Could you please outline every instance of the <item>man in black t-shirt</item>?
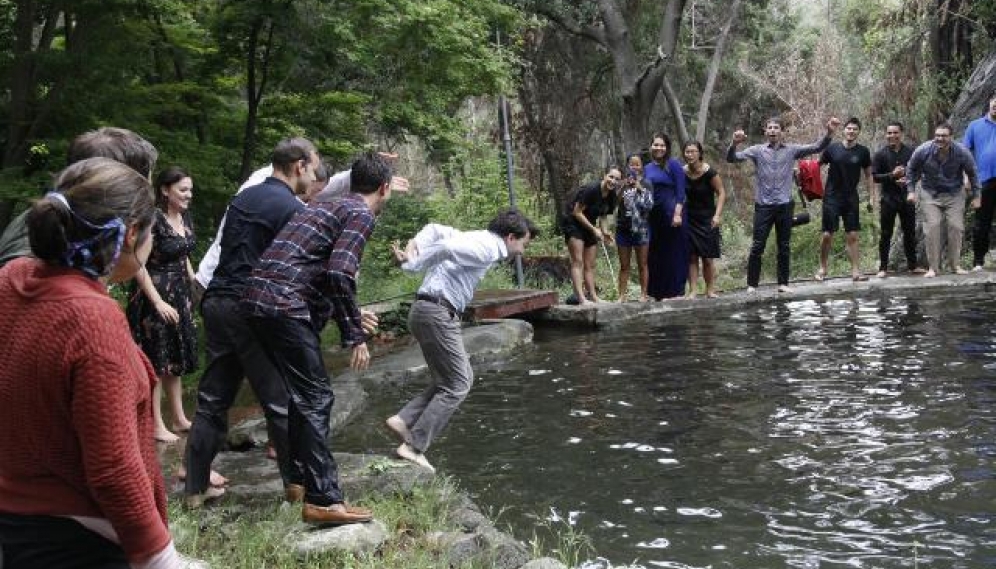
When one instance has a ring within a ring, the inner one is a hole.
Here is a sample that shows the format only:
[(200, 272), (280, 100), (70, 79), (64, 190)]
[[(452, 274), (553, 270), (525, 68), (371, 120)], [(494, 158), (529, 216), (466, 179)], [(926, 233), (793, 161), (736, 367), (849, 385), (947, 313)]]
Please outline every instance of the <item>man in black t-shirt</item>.
[(851, 263), (852, 277), (854, 281), (868, 280), (861, 272), (859, 266), (858, 233), (860, 229), (857, 187), (864, 171), (866, 187), (869, 194), (869, 209), (874, 201), (871, 168), (871, 155), (868, 148), (856, 142), (861, 128), (860, 120), (852, 117), (846, 123), (844, 129), (844, 141), (832, 143), (821, 155), (819, 162), (828, 165), (826, 191), (823, 199), (822, 234), (820, 257), (820, 267), (815, 278), (821, 282), (827, 275), (829, 256), (833, 235), (838, 230), (842, 219), (846, 238), (846, 250)]

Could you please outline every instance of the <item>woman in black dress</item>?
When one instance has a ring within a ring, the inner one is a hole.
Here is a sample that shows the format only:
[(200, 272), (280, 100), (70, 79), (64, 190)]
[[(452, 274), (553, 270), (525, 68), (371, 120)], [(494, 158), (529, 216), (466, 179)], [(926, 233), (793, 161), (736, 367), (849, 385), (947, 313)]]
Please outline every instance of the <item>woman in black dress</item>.
[(702, 273), (706, 288), (705, 292), (708, 298), (716, 298), (715, 286), (716, 270), (714, 261), (720, 257), (720, 226), (725, 197), (725, 191), (721, 179), (711, 166), (703, 162), (703, 154), (702, 145), (697, 141), (690, 141), (685, 144), (683, 154), (686, 163), (684, 167), (687, 183), (686, 189), (690, 248), (688, 298), (695, 298), (699, 271), (699, 259), (701, 259)]
[(153, 249), (145, 268), (136, 278), (138, 286), (129, 297), (127, 312), (133, 335), (151, 362), (159, 378), (154, 395), (155, 438), (163, 442), (175, 442), (178, 438), (163, 422), (161, 408), (161, 393), (165, 389), (173, 417), (172, 430), (181, 432), (189, 430), (191, 424), (183, 411), (181, 376), (197, 368), (197, 339), (191, 299), (191, 286), (194, 276), (190, 256), (195, 246), (195, 238), (188, 211), (192, 195), (192, 178), (179, 167), (171, 167), (158, 175), (155, 186), (158, 211), (152, 231)]

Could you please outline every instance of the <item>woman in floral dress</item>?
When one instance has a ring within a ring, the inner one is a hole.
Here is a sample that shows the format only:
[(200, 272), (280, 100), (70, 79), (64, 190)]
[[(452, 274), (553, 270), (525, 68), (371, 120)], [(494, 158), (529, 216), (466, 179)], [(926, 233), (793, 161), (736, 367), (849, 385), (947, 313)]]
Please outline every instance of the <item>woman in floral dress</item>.
[[(197, 368), (197, 340), (191, 296), (191, 285), (194, 275), (190, 258), (195, 246), (195, 238), (188, 211), (192, 195), (192, 179), (185, 171), (177, 167), (171, 167), (159, 174), (155, 186), (158, 211), (152, 231), (153, 249), (145, 268), (136, 278), (137, 288), (130, 296), (127, 311), (129, 323), (136, 340), (150, 360), (160, 380), (154, 393), (155, 439), (164, 442), (175, 442), (178, 438), (174, 431), (183, 432), (189, 430), (191, 424), (183, 411), (181, 376)], [(172, 416), (171, 431), (164, 423), (161, 410), (161, 390), (166, 392)]]

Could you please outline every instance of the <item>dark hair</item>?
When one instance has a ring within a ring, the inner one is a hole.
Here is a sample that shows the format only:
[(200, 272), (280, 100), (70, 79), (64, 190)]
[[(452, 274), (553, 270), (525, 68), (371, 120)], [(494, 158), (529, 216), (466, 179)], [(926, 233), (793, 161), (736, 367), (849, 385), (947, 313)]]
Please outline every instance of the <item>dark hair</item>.
[(315, 182), (325, 182), (329, 181), (331, 169), (327, 163), (323, 161), (321, 161), (315, 170)]
[(295, 137), (282, 140), (275, 146), (271, 156), (271, 162), (275, 171), (279, 171), (286, 175), (290, 175), (292, 165), (301, 160), (310, 163), (313, 154), (317, 154), (317, 149), (311, 141), (302, 137)]
[(784, 120), (779, 117), (769, 117), (765, 122), (765, 128), (769, 124), (774, 124), (778, 125), (780, 129), (784, 130)]
[(699, 150), (700, 158), (704, 159), (704, 150), (702, 145), (699, 141), (695, 140), (689, 140), (683, 145), (683, 149), (687, 149), (690, 146), (694, 146)]
[(863, 127), (859, 119), (855, 117), (851, 117), (847, 119), (847, 120), (844, 124), (845, 127), (852, 124), (856, 125), (859, 130)]
[(905, 129), (903, 123), (902, 123), (897, 120), (894, 120), (887, 123), (886, 128), (893, 126), (897, 127), (900, 131), (904, 131)]
[(539, 237), (540, 231), (538, 228), (531, 220), (514, 208), (510, 208), (501, 211), (492, 219), (487, 228), (490, 232), (494, 233), (503, 238), (510, 235), (520, 239), (529, 236), (533, 238)]
[(948, 131), (949, 135), (954, 133), (952, 132), (954, 132), (952, 127), (950, 123), (943, 121), (945, 122), (941, 122), (935, 126), (934, 130), (936, 133), (936, 130), (941, 129), (945, 129)]
[(27, 216), (27, 224), (31, 249), (34, 256), (48, 263), (76, 268), (94, 277), (108, 274), (120, 251), (119, 245), (129, 225), (137, 225), (139, 232), (138, 244), (146, 238), (156, 215), (152, 189), (147, 179), (123, 163), (107, 158), (92, 158), (70, 164), (58, 177), (54, 189), (62, 196), (50, 194), (34, 203)]
[(165, 213), (167, 210), (167, 198), (163, 195), (162, 190), (166, 187), (171, 186), (190, 176), (186, 171), (177, 166), (172, 166), (159, 173), (155, 180), (154, 186), (155, 200), (156, 206)]
[(382, 185), (390, 183), (392, 176), (392, 169), (390, 163), (382, 156), (373, 152), (366, 152), (354, 161), (351, 166), (350, 177), (350, 191), (364, 195), (374, 194)]
[(91, 158), (101, 157), (111, 159), (129, 166), (144, 177), (149, 178), (158, 158), (158, 153), (155, 147), (145, 139), (130, 130), (113, 127), (104, 127), (99, 129), (86, 132), (76, 137), (70, 144), (67, 154), (67, 165)]
[[(670, 162), (672, 146), (672, 142), (668, 135), (661, 133), (656, 133), (652, 135), (651, 141), (660, 138), (665, 142), (666, 148), (663, 157), (665, 168), (669, 175), (673, 175)], [(651, 160), (653, 160), (653, 156), (651, 153)]]
[(661, 133), (654, 133), (651, 138), (651, 142), (652, 141), (658, 138), (662, 139), (665, 142), (666, 148), (664, 155), (665, 163), (671, 156), (672, 142), (668, 135)]

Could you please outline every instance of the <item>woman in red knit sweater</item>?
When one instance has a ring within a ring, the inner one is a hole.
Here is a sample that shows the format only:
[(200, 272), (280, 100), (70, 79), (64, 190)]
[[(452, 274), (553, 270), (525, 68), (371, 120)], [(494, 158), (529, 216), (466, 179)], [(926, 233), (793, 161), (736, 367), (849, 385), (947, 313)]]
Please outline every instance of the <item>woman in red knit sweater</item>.
[(70, 165), (58, 178), (55, 191), (33, 205), (27, 220), (33, 258), (16, 259), (0, 270), (0, 322), (8, 323), (0, 329), (0, 483), (0, 564), (4, 569), (123, 568), (175, 568), (181, 565), (168, 531), (164, 485), (154, 448), (151, 395), (156, 376), (131, 336), (123, 311), (107, 293), (106, 284), (131, 279), (146, 261), (150, 250), (149, 230), (156, 212), (149, 181), (127, 166), (106, 158), (93, 158)]

